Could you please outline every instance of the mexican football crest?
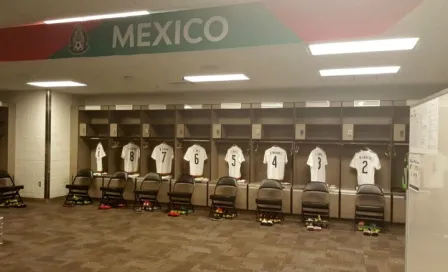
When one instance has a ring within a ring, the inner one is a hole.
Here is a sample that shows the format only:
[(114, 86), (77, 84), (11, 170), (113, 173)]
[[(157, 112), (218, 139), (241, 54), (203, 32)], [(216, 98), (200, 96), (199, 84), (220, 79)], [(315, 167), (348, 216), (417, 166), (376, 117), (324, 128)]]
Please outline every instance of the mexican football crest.
[(70, 43), (68, 48), (71, 53), (74, 54), (82, 54), (87, 51), (89, 47), (88, 42), (88, 37), (86, 32), (82, 27), (81, 25), (77, 25), (73, 31), (70, 37)]

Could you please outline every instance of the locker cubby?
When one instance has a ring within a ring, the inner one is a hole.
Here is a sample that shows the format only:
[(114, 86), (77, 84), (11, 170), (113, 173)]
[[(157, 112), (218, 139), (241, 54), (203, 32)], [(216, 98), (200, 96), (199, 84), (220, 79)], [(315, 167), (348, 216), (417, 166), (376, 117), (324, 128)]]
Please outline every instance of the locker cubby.
[(250, 139), (251, 137), (252, 130), (250, 125), (238, 125), (236, 124), (232, 125), (228, 124), (230, 125), (222, 125), (221, 130), (221, 138), (224, 139)]
[(117, 137), (130, 138), (137, 138), (141, 136), (141, 125), (139, 124), (117, 124)]
[(212, 124), (211, 119), (211, 111), (206, 109), (191, 109), (187, 110), (179, 110), (178, 112), (178, 116), (177, 123), (181, 124), (190, 125), (210, 125)]
[(110, 111), (110, 121), (111, 123), (115, 123), (121, 125), (138, 125), (141, 123), (141, 119), (140, 110), (126, 110), (120, 111), (122, 110), (112, 110), (114, 111)]
[(289, 108), (283, 108), (279, 109), (253, 109), (252, 124), (273, 125), (286, 125), (290, 124), (290, 125), (294, 124), (294, 113), (293, 109)]
[(270, 125), (264, 124), (262, 125), (261, 138), (263, 140), (293, 140), (295, 137), (295, 127), (291, 124), (275, 124)]
[(368, 125), (391, 125), (392, 123), (393, 111), (393, 107), (342, 107), (342, 124)]
[(109, 146), (109, 142), (108, 138), (90, 138), (84, 137), (79, 140), (78, 147), (78, 169), (91, 169), (94, 171), (98, 171), (97, 164), (97, 160), (95, 154), (98, 143), (101, 143), (106, 154), (102, 161), (103, 172), (109, 173), (108, 168)]
[(354, 127), (353, 138), (354, 136), (354, 141), (377, 141), (388, 142), (391, 140), (392, 130), (391, 132), (392, 126), (390, 125), (381, 125), (377, 124), (373, 125), (367, 125), (355, 124)]
[(153, 125), (172, 125), (176, 124), (176, 111), (174, 110), (145, 110), (143, 111), (142, 112), (142, 123), (147, 123)]
[(409, 145), (405, 144), (406, 145), (396, 145), (393, 147), (392, 158), (392, 169), (391, 190), (394, 192), (404, 192), (404, 190), (402, 186), (402, 179), (404, 175), (405, 167), (405, 158), (409, 151)]
[(265, 151), (275, 145), (284, 149), (287, 153), (288, 163), (285, 165), (284, 180), (282, 181), (292, 183), (294, 163), (293, 162), (293, 155), (291, 154), (293, 150), (293, 142), (272, 142), (254, 141), (253, 144), (253, 148), (251, 156), (251, 163), (250, 184), (260, 184), (262, 180), (267, 179), (267, 164), (263, 164)]
[(175, 151), (175, 167), (177, 175), (179, 175), (182, 173), (190, 173), (189, 162), (184, 160), (184, 157), (188, 148), (196, 144), (203, 147), (206, 151), (208, 159), (204, 162), (203, 177), (210, 179), (211, 175), (211, 158), (212, 154), (211, 151), (212, 149), (210, 141), (202, 140), (194, 141), (196, 140), (179, 140), (176, 146)]
[(207, 124), (185, 124), (185, 133), (184, 138), (187, 139), (210, 139), (211, 137), (211, 125)]
[(132, 142), (136, 145), (140, 147), (140, 154), (138, 172), (140, 173), (141, 171), (142, 147), (140, 139), (117, 138), (111, 138), (111, 143), (110, 145), (108, 157), (109, 157), (108, 161), (109, 165), (108, 165), (110, 173), (114, 173), (118, 171), (124, 171), (124, 161), (121, 157), (122, 151), (124, 146)]
[(341, 146), (338, 144), (328, 143), (318, 143), (320, 144), (313, 143), (301, 142), (297, 142), (295, 148), (296, 152), (294, 153), (295, 173), (294, 181), (293, 185), (294, 189), (303, 189), (306, 183), (311, 182), (310, 168), (307, 164), (308, 159), (309, 155), (316, 147), (320, 147), (326, 154), (328, 163), (325, 168), (326, 172), (326, 183), (333, 188), (340, 188), (340, 169), (341, 157), (340, 159)]
[(88, 111), (80, 110), (79, 113), (79, 121), (80, 123), (84, 123), (94, 125), (109, 124), (109, 111), (107, 110), (100, 110)]
[(81, 123), (79, 129), (81, 138), (82, 137), (109, 137), (110, 131), (110, 129), (109, 124), (91, 124)]
[(243, 142), (243, 141), (238, 142), (224, 141), (217, 141), (212, 142), (212, 150), (210, 158), (211, 162), (211, 180), (216, 182), (220, 177), (229, 176), (229, 170), (228, 164), (225, 159), (228, 149), (235, 145), (241, 148), (244, 156), (245, 161), (241, 164), (241, 178), (249, 182), (250, 168), (250, 141)]
[(148, 132), (147, 136), (143, 134), (143, 137), (154, 138), (167, 139), (174, 139), (175, 137), (175, 125), (173, 124), (148, 124)]
[(303, 124), (324, 125), (336, 125), (341, 124), (341, 107), (329, 107), (327, 108), (295, 108), (295, 119), (297, 124)]
[[(159, 139), (155, 140), (149, 139), (144, 139), (142, 144), (141, 151), (141, 171), (140, 169), (141, 176), (145, 175), (151, 172), (152, 172), (156, 173), (157, 171), (155, 160), (154, 161), (151, 157), (152, 153), (155, 147), (162, 143), (166, 143), (167, 144), (173, 148), (173, 152), (175, 150), (174, 139), (172, 140), (161, 140)], [(173, 158), (171, 172), (172, 173), (170, 173), (173, 178), (174, 170), (174, 166), (175, 162)], [(164, 173), (162, 174), (166, 174), (168, 173)]]
[(213, 110), (212, 115), (213, 123), (215, 124), (230, 125), (250, 125), (251, 123), (251, 114), (250, 109), (222, 109), (218, 110)]
[(320, 141), (336, 141), (341, 140), (341, 136), (342, 136), (341, 132), (342, 128), (340, 124), (306, 124), (305, 127), (305, 139), (307, 140)]

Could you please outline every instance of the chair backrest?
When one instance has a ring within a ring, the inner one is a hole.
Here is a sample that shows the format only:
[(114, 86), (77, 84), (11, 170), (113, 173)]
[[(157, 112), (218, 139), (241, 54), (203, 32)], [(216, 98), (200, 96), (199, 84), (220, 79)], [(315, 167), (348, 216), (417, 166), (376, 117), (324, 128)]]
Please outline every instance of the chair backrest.
[(214, 193), (215, 195), (228, 196), (234, 196), (236, 197), (238, 189), (237, 181), (235, 178), (226, 176), (227, 177), (221, 177), (218, 181), (216, 185)]
[(312, 203), (323, 204), (329, 204), (329, 193), (328, 188), (326, 184), (322, 182), (310, 182), (305, 185), (302, 196), (302, 202)]
[(82, 169), (78, 171), (72, 182), (72, 184), (84, 184), (89, 185), (92, 183), (93, 179), (93, 171), (90, 169)]
[(126, 172), (122, 171), (117, 171), (119, 172), (114, 173), (112, 177), (109, 180), (107, 187), (124, 188), (125, 188), (128, 181), (128, 175)]
[(385, 208), (385, 202), (383, 190), (379, 186), (371, 184), (363, 184), (365, 185), (360, 185), (357, 190), (355, 202), (356, 207), (357, 206), (364, 206), (381, 207)]
[(173, 192), (182, 193), (193, 193), (195, 184), (194, 179), (191, 175), (185, 174), (181, 174), (175, 183), (174, 182)]
[(275, 200), (282, 200), (283, 198), (283, 188), (280, 181), (271, 179), (266, 179), (262, 181), (258, 190), (257, 197), (258, 199)]
[(161, 177), (159, 174), (151, 172), (144, 177), (140, 185), (140, 189), (149, 190), (160, 190), (161, 180), (162, 182)]
[(15, 186), (14, 182), (12, 178), (7, 171), (3, 170), (0, 170), (0, 187)]

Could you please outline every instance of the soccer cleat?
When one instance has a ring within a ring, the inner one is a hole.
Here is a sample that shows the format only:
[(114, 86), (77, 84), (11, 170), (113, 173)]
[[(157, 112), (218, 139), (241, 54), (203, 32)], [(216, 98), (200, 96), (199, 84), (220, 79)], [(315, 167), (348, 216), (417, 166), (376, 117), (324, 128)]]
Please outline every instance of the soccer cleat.
[(321, 231), (322, 229), (322, 227), (318, 226), (313, 226), (313, 230), (316, 231)]
[(363, 230), (363, 235), (367, 236), (371, 236), (372, 234), (372, 232), (370, 228), (367, 228)]
[(306, 230), (313, 231), (314, 231), (314, 227), (312, 223), (311, 223), (309, 224), (308, 224), (306, 228), (308, 229)]
[(359, 231), (363, 231), (365, 227), (365, 223), (362, 221), (361, 220), (358, 224), (358, 229)]
[(375, 227), (371, 230), (371, 235), (377, 237), (379, 236), (380, 229), (379, 229)]
[(273, 226), (274, 224), (273, 220), (271, 219), (267, 220), (267, 221), (266, 225), (269, 226)]
[(99, 208), (99, 209), (103, 209), (106, 210), (111, 209), (111, 206), (105, 204), (101, 204)]
[(266, 219), (262, 219), (261, 224), (262, 226), (266, 226), (267, 224), (267, 220)]

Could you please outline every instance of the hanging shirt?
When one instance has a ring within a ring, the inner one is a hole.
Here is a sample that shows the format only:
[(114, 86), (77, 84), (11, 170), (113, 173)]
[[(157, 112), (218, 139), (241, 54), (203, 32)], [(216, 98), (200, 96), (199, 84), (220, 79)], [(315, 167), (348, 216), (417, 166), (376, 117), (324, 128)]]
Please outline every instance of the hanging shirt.
[(124, 171), (128, 172), (129, 173), (133, 173), (138, 172), (139, 161), (140, 155), (140, 148), (136, 145), (132, 143), (129, 143), (123, 147), (121, 156), (124, 161)]
[(229, 168), (229, 176), (237, 179), (241, 178), (241, 166), (243, 161), (244, 163), (245, 159), (242, 150), (237, 146), (235, 145), (228, 149), (228, 150), (226, 154), (225, 160), (228, 164)]
[(172, 161), (174, 157), (174, 153), (172, 147), (165, 143), (161, 143), (161, 144), (155, 147), (152, 153), (151, 157), (156, 163), (156, 169), (157, 173), (164, 175), (169, 174), (171, 173), (172, 167)]
[(102, 172), (103, 170), (102, 160), (106, 155), (106, 154), (101, 143), (102, 142), (99, 142), (96, 148), (95, 155), (97, 167), (97, 172)]
[(326, 154), (321, 148), (317, 147), (315, 149), (311, 151), (308, 158), (307, 165), (310, 166), (310, 171), (311, 181), (326, 182), (326, 166), (328, 163)]
[(380, 161), (378, 155), (374, 152), (370, 150), (363, 150), (356, 153), (353, 158), (350, 164), (350, 167), (356, 169), (357, 173), (358, 185), (367, 184), (375, 184), (374, 176), (375, 174), (375, 170), (381, 169)]
[(273, 146), (265, 151), (263, 164), (267, 164), (267, 178), (270, 179), (275, 179), (281, 181), (284, 179), (285, 164), (288, 162), (287, 156), (287, 152), (283, 149), (279, 147), (275, 146)]
[(205, 160), (209, 159), (208, 158), (206, 152), (206, 150), (201, 146), (196, 144), (188, 148), (184, 156), (184, 160), (189, 161), (190, 175), (197, 177), (202, 176), (203, 174)]

